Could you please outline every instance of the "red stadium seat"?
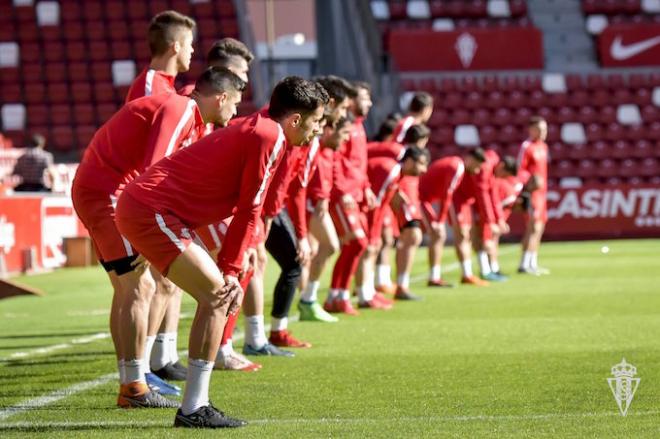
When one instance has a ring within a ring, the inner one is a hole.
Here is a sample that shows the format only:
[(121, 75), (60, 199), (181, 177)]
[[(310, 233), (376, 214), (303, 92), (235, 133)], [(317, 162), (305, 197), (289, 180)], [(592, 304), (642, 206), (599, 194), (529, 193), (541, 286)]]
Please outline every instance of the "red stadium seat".
[(503, 94), (498, 91), (495, 91), (488, 94), (485, 102), (487, 107), (493, 110), (497, 110), (505, 105)]
[(581, 107), (579, 112), (576, 116), (576, 121), (581, 123), (585, 125), (592, 123), (597, 122), (598, 118), (598, 113), (591, 107)]
[(622, 126), (616, 123), (610, 123), (607, 127), (605, 131), (605, 135), (604, 136), (606, 140), (612, 141), (616, 141), (624, 139), (624, 130)]
[(49, 109), (51, 115), (50, 120), (52, 124), (57, 126), (62, 125), (70, 126), (73, 125), (73, 119), (70, 107), (69, 105), (52, 105)]
[(558, 109), (564, 107), (568, 105), (569, 101), (568, 97), (566, 93), (552, 93), (546, 96), (546, 104), (553, 108)]
[(472, 123), (477, 126), (483, 126), (487, 125), (491, 123), (491, 113), (487, 110), (483, 108), (479, 108), (474, 111), (472, 118)]
[(598, 122), (602, 124), (608, 124), (617, 122), (617, 115), (616, 117), (617, 112), (616, 108), (612, 106), (606, 106), (598, 109)]
[(524, 138), (524, 134), (521, 135), (520, 131), (516, 127), (511, 125), (503, 126), (499, 131), (498, 136), (498, 141), (501, 143), (506, 143), (517, 142)]
[(60, 151), (69, 151), (75, 147), (73, 133), (72, 129), (68, 126), (56, 126), (51, 132), (51, 137), (52, 143), (55, 148)]
[(586, 144), (573, 144), (570, 149), (568, 154), (570, 158), (574, 160), (578, 160), (587, 158), (591, 156), (589, 149)]
[[(41, 62), (41, 49), (38, 44), (34, 43), (20, 43), (20, 59), (22, 63), (29, 62)], [(3, 69), (3, 73), (4, 73), (6, 69)]]
[(624, 129), (625, 133), (624, 135), (626, 139), (633, 141), (642, 140), (647, 137), (647, 132), (646, 128), (642, 125), (633, 125), (627, 127)]
[(27, 122), (29, 127), (32, 128), (36, 126), (44, 126), (48, 124), (49, 120), (49, 112), (47, 108), (42, 104), (40, 105), (29, 105), (27, 108)]
[(81, 82), (79, 83), (75, 83), (71, 85), (71, 95), (72, 101), (79, 103), (86, 103), (91, 101), (92, 95), (92, 91), (89, 83), (85, 82)]
[(592, 106), (601, 107), (610, 104), (610, 92), (607, 90), (602, 88), (593, 91), (590, 95), (590, 102)]
[(68, 23), (64, 23), (63, 28), (63, 36), (66, 41), (82, 41), (85, 37), (85, 30), (81, 22), (69, 22)]
[(57, 62), (47, 64), (45, 71), (45, 76), (48, 83), (58, 83), (65, 82), (68, 77), (65, 63)]
[(567, 89), (571, 92), (572, 92), (576, 90), (580, 90), (584, 88), (584, 84), (580, 75), (574, 74), (569, 74), (565, 76), (565, 78)]
[(620, 163), (619, 170), (619, 175), (626, 177), (633, 177), (639, 175), (639, 170), (638, 168), (639, 164), (635, 160), (629, 159), (625, 159)]
[(34, 83), (25, 89), (25, 101), (29, 104), (43, 104), (46, 96), (45, 85), (42, 83)]
[(603, 141), (594, 142), (591, 146), (592, 156), (599, 158), (605, 158), (611, 156), (610, 150), (610, 146), (608, 142)]
[(114, 20), (125, 20), (126, 16), (125, 12), (124, 3), (120, 1), (107, 1), (104, 6), (105, 12), (104, 10), (104, 15), (107, 19)]
[(576, 176), (583, 178), (586, 177), (591, 177), (596, 175), (596, 164), (591, 160), (585, 159), (580, 161), (576, 170), (575, 171)]
[(613, 160), (609, 159), (605, 159), (600, 161), (597, 168), (596, 173), (599, 177), (606, 178), (614, 177), (618, 174), (618, 169), (616, 164)]
[(502, 126), (514, 123), (513, 118), (510, 110), (506, 108), (500, 108), (495, 110), (494, 114), (492, 118), (492, 123), (498, 126)]
[(74, 62), (68, 64), (67, 68), (68, 74), (68, 79), (73, 83), (90, 80), (88, 64), (83, 62)]
[(76, 129), (76, 142), (79, 148), (86, 148), (90, 142), (94, 135), (96, 131), (96, 127), (92, 125), (79, 125)]
[(574, 122), (577, 120), (577, 116), (575, 111), (572, 108), (568, 107), (563, 107), (558, 110), (557, 117), (557, 121), (560, 123)]
[(104, 17), (104, 12), (102, 7), (102, 3), (92, 0), (86, 0), (83, 5), (83, 14), (86, 20), (102, 20)]
[(569, 93), (570, 98), (566, 104), (571, 106), (574, 108), (579, 109), (585, 106), (591, 105), (589, 94), (586, 90), (576, 90)]
[(86, 34), (86, 38), (91, 41), (104, 41), (107, 39), (106, 26), (105, 22), (101, 21), (86, 21), (85, 24)]
[(30, 63), (28, 64), (24, 63), (22, 68), (21, 76), (27, 85), (34, 82), (40, 82), (44, 80), (44, 74), (42, 66), (40, 63)]
[(575, 168), (570, 160), (561, 160), (554, 166), (550, 167), (549, 171), (552, 176), (560, 178), (567, 177), (575, 175)]
[(498, 131), (495, 127), (488, 125), (482, 126), (479, 130), (480, 139), (483, 144), (491, 143), (497, 141), (498, 137)]
[(61, 83), (57, 84), (49, 84), (47, 90), (48, 101), (52, 104), (59, 104), (68, 103), (69, 99), (69, 89), (67, 83)]
[(88, 59), (87, 49), (85, 43), (81, 41), (71, 41), (66, 44), (65, 55), (66, 58), (69, 62), (74, 61), (87, 61)]
[(96, 106), (97, 119), (99, 124), (103, 124), (114, 115), (118, 108), (115, 104), (101, 104)]
[(449, 120), (449, 116), (447, 111), (442, 108), (437, 108), (436, 110), (435, 108), (431, 117), (428, 122), (429, 128), (435, 128), (445, 125)]
[(73, 117), (77, 125), (92, 125), (96, 123), (96, 118), (94, 108), (93, 106), (87, 103), (76, 103), (73, 108)]
[(14, 103), (19, 103), (22, 99), (22, 94), (20, 88), (19, 88), (12, 84), (4, 84), (0, 86), (0, 103), (7, 103), (9, 102)]
[(590, 142), (594, 142), (604, 140), (604, 135), (602, 127), (599, 124), (593, 123), (586, 126), (586, 134), (587, 138)]
[(471, 123), (472, 119), (469, 112), (467, 110), (459, 108), (453, 111), (450, 117), (450, 121), (449, 121), (451, 125), (458, 125)]
[(569, 159), (569, 148), (564, 147), (563, 143), (559, 142), (553, 142), (548, 145), (549, 147), (549, 155), (553, 163), (558, 160), (562, 160)]
[(638, 158), (642, 158), (653, 157), (653, 147), (651, 143), (646, 140), (638, 140), (634, 145), (632, 152), (632, 157)]
[(89, 45), (89, 59), (92, 61), (108, 61), (110, 58), (108, 45), (106, 41), (91, 41)]
[(474, 110), (479, 108), (483, 106), (483, 104), (480, 93), (475, 91), (471, 91), (473, 92), (468, 93), (464, 101), (465, 108)]
[(625, 141), (620, 140), (613, 143), (610, 151), (611, 157), (619, 159), (623, 159), (627, 158), (632, 157), (633, 153), (631, 146)]
[(649, 139), (657, 141), (660, 141), (660, 122), (654, 122), (650, 125), (649, 132)]
[(457, 92), (448, 92), (442, 101), (444, 106), (451, 109), (458, 108), (462, 107), (463, 98), (461, 94)]

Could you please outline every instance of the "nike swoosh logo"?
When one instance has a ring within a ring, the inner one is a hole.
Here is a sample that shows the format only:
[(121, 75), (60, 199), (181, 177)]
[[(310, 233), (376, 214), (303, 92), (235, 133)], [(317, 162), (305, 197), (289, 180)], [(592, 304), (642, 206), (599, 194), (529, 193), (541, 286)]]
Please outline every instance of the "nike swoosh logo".
[(655, 37), (624, 46), (622, 43), (622, 36), (617, 36), (612, 43), (610, 53), (613, 59), (618, 60), (625, 60), (645, 51), (660, 43), (660, 36)]

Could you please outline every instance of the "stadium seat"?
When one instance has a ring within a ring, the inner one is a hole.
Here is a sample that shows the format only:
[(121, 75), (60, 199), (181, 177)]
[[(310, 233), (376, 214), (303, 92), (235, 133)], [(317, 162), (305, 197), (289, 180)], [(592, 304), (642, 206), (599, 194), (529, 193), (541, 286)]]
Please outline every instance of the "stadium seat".
[(632, 157), (632, 148), (626, 141), (620, 140), (612, 143), (610, 150), (610, 154), (612, 158), (623, 159), (627, 158)]
[(647, 105), (641, 108), (641, 117), (644, 122), (651, 122), (655, 121), (660, 120), (660, 108), (653, 105)]
[(45, 75), (47, 83), (59, 83), (67, 81), (68, 76), (67, 73), (66, 64), (62, 62), (56, 62), (48, 64), (45, 70)]
[(488, 144), (496, 141), (498, 137), (498, 132), (496, 128), (489, 125), (480, 127), (479, 134), (481, 142), (485, 144)]
[(479, 108), (474, 111), (472, 118), (472, 123), (479, 127), (487, 125), (491, 123), (491, 113), (487, 109)]
[(603, 178), (608, 178), (616, 176), (618, 171), (616, 163), (610, 159), (605, 159), (600, 161), (596, 170), (596, 175)]
[(591, 155), (589, 149), (586, 144), (582, 143), (575, 143), (570, 147), (568, 155), (571, 159), (576, 160), (584, 159), (592, 156)]
[(604, 138), (609, 141), (616, 141), (621, 140), (625, 138), (624, 131), (623, 127), (617, 123), (612, 123), (608, 125), (605, 129)]
[(70, 127), (73, 123), (73, 119), (70, 107), (69, 105), (52, 105), (50, 109), (51, 118), (50, 119), (52, 124), (58, 126), (65, 125)]
[(636, 104), (626, 104), (620, 105), (617, 109), (617, 120), (620, 124), (629, 125), (638, 125), (642, 123), (642, 120), (639, 108)]
[(117, 105), (108, 103), (109, 104), (100, 104), (96, 106), (96, 117), (99, 125), (104, 123), (113, 116), (116, 111), (118, 110)]
[(79, 148), (86, 148), (90, 142), (96, 131), (96, 127), (92, 125), (78, 125), (76, 129), (76, 142)]
[(543, 90), (547, 93), (565, 93), (567, 90), (566, 82), (565, 78), (563, 74), (555, 73), (549, 73), (543, 75), (542, 82), (542, 86)]
[(36, 5), (36, 9), (37, 23), (41, 26), (58, 26), (60, 22), (60, 4), (56, 1), (41, 1)]
[(112, 64), (112, 70), (113, 84), (116, 86), (122, 86), (131, 84), (136, 75), (136, 69), (135, 62), (131, 60), (123, 60), (119, 61), (114, 61)]
[(653, 104), (657, 107), (660, 107), (660, 86), (657, 86), (653, 88), (652, 99)]
[(574, 188), (578, 188), (582, 186), (583, 184), (582, 179), (578, 177), (565, 177), (560, 179), (559, 183), (559, 187), (567, 189)]
[(470, 123), (472, 121), (472, 117), (468, 111), (464, 109), (458, 108), (453, 111), (450, 117), (450, 124), (456, 126)]
[(1, 106), (2, 122), (2, 128), (7, 131), (14, 130), (23, 130), (26, 125), (26, 109), (24, 105), (20, 103), (6, 103)]
[(589, 15), (586, 20), (586, 28), (588, 32), (592, 35), (599, 35), (607, 27), (609, 23), (607, 18), (608, 17), (602, 14), (595, 14), (593, 15)]
[(596, 166), (593, 160), (585, 159), (580, 161), (575, 171), (576, 176), (584, 178), (585, 177), (590, 177), (595, 174)]
[(75, 147), (73, 133), (71, 127), (67, 126), (56, 126), (51, 132), (52, 143), (55, 148), (60, 151), (69, 151)]
[(509, 2), (506, 0), (488, 0), (487, 7), (487, 11), (489, 16), (496, 17), (511, 17), (511, 12)]
[(409, 18), (414, 19), (427, 19), (431, 18), (431, 14), (429, 4), (427, 0), (408, 0), (406, 6), (406, 11)]
[(584, 126), (580, 123), (564, 123), (561, 127), (561, 137), (562, 141), (572, 144), (580, 144), (586, 142), (586, 136)]
[(437, 18), (433, 20), (431, 28), (435, 31), (439, 32), (446, 31), (452, 31), (456, 28), (453, 20), (449, 18)]
[(639, 170), (638, 169), (638, 164), (635, 160), (629, 159), (625, 159), (620, 163), (619, 170), (619, 175), (626, 177), (633, 177), (637, 175)]
[(653, 147), (649, 141), (641, 139), (634, 143), (634, 147), (632, 151), (632, 157), (638, 158), (653, 157)]
[(0, 68), (14, 67), (18, 67), (19, 63), (20, 55), (20, 49), (18, 43), (14, 41), (9, 41), (5, 42), (0, 42)]
[[(73, 118), (77, 125), (94, 125), (96, 122), (96, 118), (94, 108), (95, 107), (87, 103), (75, 103), (73, 110)], [(89, 100), (85, 101), (89, 103)]]
[(610, 124), (611, 123), (615, 123), (617, 120), (617, 111), (615, 107), (611, 106), (606, 106), (599, 109), (598, 114), (598, 122), (604, 125)]
[(454, 142), (460, 146), (479, 146), (480, 142), (479, 133), (477, 127), (473, 125), (458, 125), (455, 130)]
[(552, 176), (561, 178), (566, 177), (573, 176), (575, 173), (575, 168), (570, 160), (560, 160), (556, 165), (550, 168), (550, 172)]
[(641, 9), (645, 12), (651, 14), (656, 14), (660, 13), (660, 1), (656, 0), (642, 0), (641, 3)]
[(627, 140), (634, 141), (641, 140), (646, 138), (647, 134), (646, 128), (641, 124), (636, 125), (631, 125), (624, 128), (624, 136)]

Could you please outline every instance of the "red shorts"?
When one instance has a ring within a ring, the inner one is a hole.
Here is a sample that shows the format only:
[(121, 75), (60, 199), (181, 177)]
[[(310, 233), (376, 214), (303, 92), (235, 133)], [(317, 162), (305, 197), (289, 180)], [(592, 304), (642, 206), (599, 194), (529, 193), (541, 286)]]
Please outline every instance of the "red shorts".
[(339, 201), (330, 205), (330, 213), (338, 235), (341, 239), (342, 238), (351, 233), (353, 234), (356, 239), (366, 239), (367, 237), (365, 230), (368, 230), (366, 215), (357, 206), (350, 209), (345, 209)]
[(209, 252), (220, 249), (228, 228), (231, 219), (226, 219), (221, 222), (212, 224), (198, 228), (194, 231), (195, 241), (202, 246)]
[(452, 225), (461, 227), (467, 227), (471, 226), (473, 222), (472, 215), (472, 207), (475, 202), (475, 198), (464, 198), (454, 197), (452, 204), (449, 208), (449, 214)]
[(75, 183), (72, 188), (72, 199), (75, 210), (81, 221), (87, 229), (93, 241), (100, 260), (104, 262), (109, 262), (137, 255), (137, 251), (133, 248), (127, 239), (119, 232), (115, 223), (115, 205), (117, 201), (116, 197), (104, 191), (89, 188)]
[(397, 222), (399, 229), (403, 229), (407, 225), (412, 222), (415, 221), (421, 222), (422, 220), (421, 206), (418, 202), (414, 202), (409, 204), (404, 202), (399, 207), (398, 211), (396, 212)]
[(383, 222), (382, 229), (391, 229), (393, 237), (398, 238), (400, 234), (400, 230), (399, 230), (397, 218), (393, 210), (389, 204), (383, 206), (384, 210), (383, 217)]
[(384, 222), (388, 215), (388, 211), (391, 212), (387, 205), (381, 205), (367, 212), (368, 234), (368, 240), (370, 245), (379, 245), (382, 241), (382, 233)]
[(442, 206), (438, 203), (425, 202), (421, 202), (421, 208), (422, 224), (425, 232), (430, 233), (432, 229), (433, 224), (437, 223), (441, 224), (446, 222), (446, 214), (444, 218), (438, 218)]
[(528, 217), (530, 216), (536, 221), (540, 221), (546, 224), (548, 219), (547, 210), (547, 200), (546, 193), (542, 191), (536, 191), (532, 192), (531, 197), (530, 208), (528, 212)]
[(116, 221), (118, 229), (159, 272), (166, 276), (170, 265), (190, 244), (193, 240), (190, 230), (178, 217), (165, 212), (159, 212), (152, 207), (139, 201), (127, 194), (123, 194), (119, 199), (116, 210)]

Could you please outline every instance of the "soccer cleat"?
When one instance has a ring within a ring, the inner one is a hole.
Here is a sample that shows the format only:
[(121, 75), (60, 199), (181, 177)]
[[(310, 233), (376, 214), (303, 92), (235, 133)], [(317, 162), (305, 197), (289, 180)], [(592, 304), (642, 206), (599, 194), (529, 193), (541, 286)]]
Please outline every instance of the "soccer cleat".
[(163, 395), (171, 395), (178, 396), (181, 394), (181, 390), (178, 386), (168, 383), (153, 373), (151, 372), (145, 374), (146, 381), (149, 388), (158, 392)]
[(187, 369), (181, 365), (181, 368), (176, 367), (174, 363), (169, 363), (162, 368), (157, 370), (152, 370), (153, 374), (154, 374), (163, 380), (181, 381), (185, 381), (187, 376)]
[(429, 279), (427, 283), (427, 286), (432, 287), (436, 287), (453, 288), (455, 285), (442, 279), (439, 279), (435, 280)]
[(394, 301), (384, 296), (382, 293), (376, 292), (374, 295), (373, 300), (375, 300), (381, 303), (382, 304), (388, 305), (388, 304), (393, 306), (394, 305)]
[(325, 303), (323, 307), (326, 312), (333, 313), (340, 313), (354, 316), (358, 316), (359, 312), (354, 308), (349, 300), (337, 299)]
[(489, 283), (487, 281), (480, 279), (475, 276), (464, 276), (461, 280), (462, 285), (463, 284), (472, 285), (476, 286), (485, 287), (489, 286)]
[(183, 365), (180, 361), (180, 360), (175, 361), (177, 362), (172, 363), (173, 367), (179, 370), (183, 371), (184, 374), (187, 375), (187, 367)]
[(262, 368), (261, 364), (252, 362), (244, 356), (236, 352), (233, 352), (227, 356), (221, 355), (221, 361), (215, 363), (214, 369), (219, 370), (228, 370), (250, 372), (255, 372)]
[(535, 270), (538, 274), (539, 275), (548, 275), (550, 274), (550, 270), (546, 268), (542, 267), (536, 267)]
[(202, 407), (196, 411), (188, 415), (184, 415), (180, 409), (176, 413), (174, 424), (174, 427), (193, 428), (208, 428), (212, 429), (221, 428), (235, 428), (245, 426), (248, 422), (230, 417), (218, 410), (209, 403), (209, 405)]
[(148, 386), (143, 383), (136, 382), (127, 384), (121, 386), (117, 402), (117, 405), (122, 408), (179, 408), (180, 404), (176, 401), (170, 400), (161, 395), (160, 393), (150, 390)]
[(362, 302), (358, 302), (358, 308), (368, 309), (381, 310), (388, 310), (392, 309), (393, 305), (378, 301), (376, 298), (372, 298), (374, 299), (368, 301)]
[(508, 280), (509, 278), (509, 276), (504, 274), (500, 271), (497, 272), (493, 272), (501, 278), (505, 280)]
[(290, 357), (294, 357), (295, 355), (293, 352), (285, 350), (280, 349), (276, 346), (270, 343), (267, 343), (262, 347), (258, 349), (255, 348), (246, 343), (243, 347), (243, 354), (247, 355), (256, 356), (273, 356)]
[(298, 304), (298, 309), (300, 312), (300, 321), (315, 321), (331, 323), (337, 322), (339, 319), (325, 311), (321, 305), (316, 302), (309, 303), (301, 301)]
[(481, 279), (492, 282), (503, 282), (509, 279), (505, 277), (493, 272), (491, 272), (485, 275), (481, 275)]
[(308, 342), (301, 341), (292, 336), (292, 334), (287, 330), (281, 330), (279, 331), (271, 331), (269, 339), (270, 343), (278, 347), (303, 348), (311, 348), (312, 344)]
[(394, 284), (390, 284), (388, 285), (380, 285), (375, 287), (376, 291), (385, 294), (394, 295), (396, 292), (397, 288)]
[(413, 301), (418, 301), (422, 300), (422, 297), (413, 294), (405, 288), (398, 286), (394, 298), (396, 299), (394, 300)]
[(531, 268), (525, 267), (519, 267), (517, 271), (520, 274), (526, 274), (534, 276), (540, 276), (540, 273), (537, 271)]

